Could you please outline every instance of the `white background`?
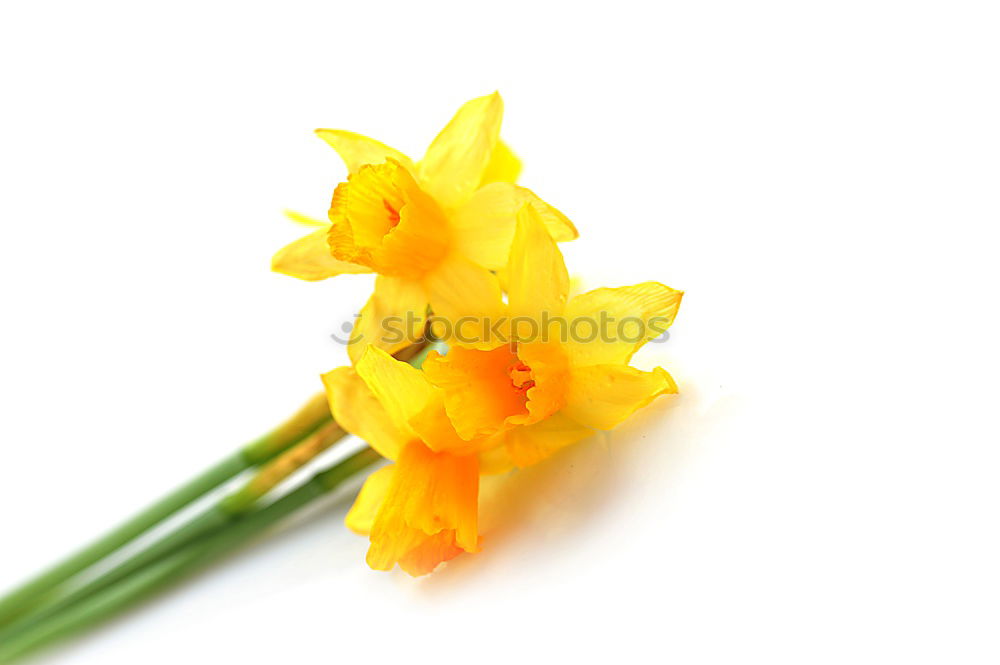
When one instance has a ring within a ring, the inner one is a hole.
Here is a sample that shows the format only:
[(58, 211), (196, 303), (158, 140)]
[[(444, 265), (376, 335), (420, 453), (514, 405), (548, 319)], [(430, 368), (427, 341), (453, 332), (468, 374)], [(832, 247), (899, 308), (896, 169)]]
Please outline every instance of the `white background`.
[(485, 550), (421, 580), (370, 571), (362, 562), (367, 543), (341, 526), (347, 499), (335, 500), (174, 592), (43, 660), (55, 664), (503, 662), (838, 663), (996, 663), (998, 606), (997, 249), (1000, 103), (997, 5), (987, 2), (503, 3), (5, 3), (0, 18), (0, 214), (2, 237), (0, 586), (11, 585), (274, 424), (320, 387), (317, 376), (346, 358), (327, 336), (360, 305), (371, 282), (362, 276), (309, 285), (268, 272), (270, 254), (303, 231), (280, 216), (285, 207), (321, 216), (344, 169), (333, 151), (310, 133), (321, 126), (358, 130), (417, 156), (462, 101), (499, 89), (508, 103), (504, 134), (527, 164), (522, 181), (571, 216), (583, 233), (564, 253), (588, 288), (657, 279), (688, 292), (670, 341), (642, 353), (643, 365), (664, 364), (681, 383), (682, 396), (650, 407), (619, 431), (510, 479), (484, 504)]

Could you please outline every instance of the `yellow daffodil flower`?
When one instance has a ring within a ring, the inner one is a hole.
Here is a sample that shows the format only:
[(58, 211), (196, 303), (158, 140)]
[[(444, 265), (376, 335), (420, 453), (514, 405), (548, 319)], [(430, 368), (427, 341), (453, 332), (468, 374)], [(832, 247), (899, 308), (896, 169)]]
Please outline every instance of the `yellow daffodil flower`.
[[(609, 430), (659, 395), (677, 392), (677, 386), (665, 370), (641, 371), (629, 366), (630, 358), (645, 342), (663, 332), (675, 317), (683, 293), (653, 281), (629, 287), (597, 289), (568, 300), (568, 275), (560, 252), (536, 210), (531, 205), (521, 208), (506, 270), (509, 282), (509, 312), (534, 322), (551, 319), (546, 337), (539, 334), (483, 349), (453, 346), (445, 356), (432, 352), (419, 370), (371, 346), (353, 368), (341, 368), (324, 376), (335, 420), (367, 441), (382, 455), (396, 462), (370, 476), (347, 518), (348, 527), (370, 537), (369, 566), (385, 571), (397, 564), (412, 575), (424, 574), (460, 553), (477, 551), (478, 475), (534, 464), (597, 430)], [(637, 331), (601, 339), (579, 339), (573, 333), (573, 321), (605, 322), (610, 318), (629, 321)]]
[[(499, 301), (501, 291), (498, 279), (492, 272), (505, 266), (516, 224), (516, 212), (526, 204), (534, 208), (552, 236), (561, 242), (578, 236), (574, 225), (561, 213), (529, 190), (514, 184), (521, 169), (520, 161), (498, 137), (504, 108), (498, 93), (467, 101), (432, 142), (423, 159), (416, 163), (400, 152), (373, 139), (342, 130), (322, 129), (316, 132), (341, 155), (349, 171), (349, 179), (336, 187), (329, 213), (329, 223), (279, 251), (271, 262), (273, 270), (306, 280), (322, 280), (339, 274), (377, 272), (375, 291), (359, 315), (348, 350), (353, 363), (370, 343), (393, 353), (418, 337), (429, 303), (435, 314), (457, 320), (466, 315), (487, 316), (482, 303)], [(391, 316), (400, 318), (399, 335), (385, 335), (384, 323)]]
[[(364, 439), (380, 454), (396, 463), (376, 471), (368, 478), (346, 519), (347, 527), (372, 539), (366, 560), (373, 569), (390, 571), (396, 564), (412, 575), (423, 575), (462, 552), (475, 552), (478, 548), (478, 504), (479, 464), (477, 455), (430, 449), (422, 437), (432, 441), (456, 440), (455, 433), (439, 405), (431, 404), (437, 396), (420, 371), (387, 355), (391, 363), (381, 363), (383, 351), (371, 346), (355, 368), (341, 367), (323, 376), (332, 413), (344, 429)], [(402, 392), (376, 394), (369, 385), (379, 385), (380, 380), (402, 387)], [(427, 409), (428, 419), (422, 421), (414, 411)], [(419, 435), (410, 423), (411, 419), (418, 424)], [(384, 372), (389, 374), (382, 379), (374, 378)]]

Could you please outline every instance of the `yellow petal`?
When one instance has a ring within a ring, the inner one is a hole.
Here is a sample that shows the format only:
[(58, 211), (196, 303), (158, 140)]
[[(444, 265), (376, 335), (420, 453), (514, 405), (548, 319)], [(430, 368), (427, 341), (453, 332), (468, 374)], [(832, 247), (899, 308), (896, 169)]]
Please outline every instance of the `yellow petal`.
[(336, 422), (348, 432), (363, 439), (382, 456), (392, 460), (396, 459), (402, 446), (409, 440), (409, 436), (393, 423), (383, 406), (353, 368), (341, 367), (322, 375), (331, 411)]
[(271, 265), (272, 271), (308, 281), (320, 281), (341, 274), (358, 274), (372, 272), (368, 267), (339, 260), (332, 256), (327, 241), (329, 224), (326, 228), (320, 229), (293, 242), (281, 249), (273, 256)]
[(371, 545), (367, 558), (369, 565), (376, 570), (388, 570), (398, 563), (411, 574), (426, 574), (439, 563), (456, 555), (456, 549), (471, 552), (478, 551), (478, 493), (479, 485), (478, 462), (476, 456), (458, 456), (445, 453), (434, 453), (418, 442), (411, 442), (402, 451), (384, 500), (371, 528)]
[(392, 424), (409, 438), (423, 441), (433, 452), (447, 452), (464, 455), (475, 454), (479, 449), (479, 442), (468, 442), (459, 437), (445, 410), (443, 392), (429, 381), (425, 373), (404, 362), (397, 360), (380, 349), (369, 347), (357, 362), (355, 369), (384, 408)]
[(522, 169), (522, 162), (502, 139), (498, 140), (482, 178), (480, 186), (495, 182), (502, 182), (513, 183), (517, 181)]
[(668, 373), (660, 367), (648, 372), (622, 365), (596, 365), (571, 368), (564, 415), (585, 426), (605, 430), (612, 429), (638, 409), (646, 405), (659, 395), (677, 393), (677, 386)]
[(284, 213), (290, 220), (304, 226), (311, 227), (329, 229), (330, 222), (326, 220), (320, 220), (298, 212), (290, 210), (285, 210)]
[(441, 399), (439, 392), (428, 380), (424, 373), (405, 362), (397, 360), (387, 353), (375, 347), (369, 347), (356, 363), (355, 369), (384, 408), (392, 423), (411, 438), (419, 438), (410, 423), (411, 419), (421, 414), (430, 406)]
[(505, 473), (513, 469), (515, 465), (505, 444), (506, 438), (511, 430), (500, 433), (491, 439), (495, 444), (479, 453), (480, 475), (495, 475)]
[(384, 501), (395, 472), (395, 465), (390, 465), (374, 471), (366, 480), (345, 519), (346, 526), (359, 535), (366, 535), (370, 533), (377, 514)]
[(465, 551), (457, 545), (455, 530), (444, 530), (426, 538), (399, 558), (398, 564), (400, 568), (413, 577), (429, 574), (441, 563), (449, 561)]
[(497, 182), (478, 189), (466, 203), (456, 210), (451, 220), (453, 241), (458, 251), (477, 263), (492, 270), (505, 270), (517, 224), (517, 212), (528, 203), (535, 209), (549, 233), (558, 243), (578, 238), (578, 232), (570, 220), (559, 211), (542, 200), (530, 190), (505, 182)]
[(650, 339), (657, 337), (671, 325), (677, 313), (683, 293), (656, 282), (646, 282), (637, 285), (615, 288), (601, 288), (574, 297), (567, 305), (564, 317), (567, 323), (564, 347), (573, 365), (580, 366), (603, 364), (627, 364), (634, 353)]
[(355, 323), (348, 346), (348, 353), (352, 363), (356, 364), (366, 348), (371, 345), (384, 350), (391, 354), (421, 339), (426, 321), (427, 297), (424, 289), (419, 282), (397, 277), (379, 275), (376, 279), (373, 294), (361, 311)]
[(440, 320), (433, 325), (433, 333), (450, 344), (478, 348), (494, 348), (506, 341), (484, 333), (493, 322), (503, 318), (505, 311), (498, 279), (486, 269), (456, 253), (451, 253), (433, 270), (423, 277), (423, 282), (434, 318)]
[(421, 186), (446, 208), (455, 208), (468, 199), (481, 183), (497, 144), (503, 112), (503, 102), (498, 92), (469, 101), (463, 105), (430, 145), (423, 159), (417, 167)]
[(418, 443), (414, 442), (407, 445), (401, 454), (397, 469), (396, 483), (386, 500), (397, 502), (405, 517), (406, 524), (431, 535), (445, 528), (456, 529), (456, 543), (466, 551), (471, 552), (478, 550), (477, 518), (478, 510), (478, 462), (474, 456), (459, 456), (446, 453), (435, 453)]
[(414, 168), (410, 159), (402, 153), (373, 139), (349, 131), (330, 129), (317, 129), (315, 133), (337, 151), (347, 166), (349, 173), (357, 173), (364, 166), (368, 164), (380, 164), (391, 158), (403, 165), (412, 172)]
[(555, 316), (562, 314), (569, 290), (569, 277), (561, 252), (543, 224), (540, 216), (533, 206), (525, 205), (517, 212), (517, 226), (507, 267), (508, 297), (512, 317), (527, 317), (538, 320), (546, 313)]
[(522, 468), (540, 462), (563, 448), (586, 438), (593, 433), (592, 429), (581, 424), (560, 412), (534, 424), (515, 428), (506, 433), (505, 447), (512, 462)]

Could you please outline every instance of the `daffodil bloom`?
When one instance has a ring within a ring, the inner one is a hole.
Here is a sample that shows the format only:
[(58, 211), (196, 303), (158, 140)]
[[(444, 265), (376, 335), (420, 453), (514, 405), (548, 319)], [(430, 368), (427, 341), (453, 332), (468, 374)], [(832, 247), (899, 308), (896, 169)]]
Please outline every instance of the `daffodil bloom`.
[[(383, 351), (370, 347), (356, 367), (342, 367), (323, 375), (332, 411), (342, 427), (365, 440), (380, 454), (396, 463), (378, 470), (369, 476), (346, 519), (347, 526), (359, 534), (370, 535), (372, 543), (366, 558), (370, 566), (378, 570), (391, 570), (396, 564), (414, 576), (431, 572), (438, 564), (464, 552), (478, 550), (478, 511), (479, 461), (477, 455), (431, 450), (422, 437), (435, 441), (455, 438), (454, 430), (438, 405), (431, 404), (437, 395), (420, 370), (385, 355), (392, 363), (383, 362)], [(401, 387), (404, 393), (378, 396), (368, 385), (379, 385), (380, 381)], [(413, 411), (426, 409), (429, 419), (418, 423), (419, 435), (410, 424)]]
[(387, 571), (396, 564), (413, 575), (423, 574), (460, 553), (477, 551), (479, 543), (477, 528), (478, 476), (533, 464), (598, 430), (610, 430), (659, 395), (678, 392), (676, 384), (665, 370), (640, 371), (628, 365), (633, 354), (650, 338), (662, 332), (675, 317), (683, 293), (653, 281), (621, 288), (597, 289), (568, 300), (569, 281), (562, 255), (533, 206), (526, 206), (517, 214), (517, 226), (507, 267), (510, 312), (539, 321), (552, 314), (561, 321), (619, 319), (643, 324), (641, 334), (622, 339), (576, 340), (560, 331), (546, 339), (522, 339), (490, 349), (452, 347), (445, 356), (431, 352), (420, 371), (371, 346), (352, 369), (342, 368), (324, 376), (335, 419), (348, 430), (366, 439), (382, 455), (396, 462), (370, 476), (346, 520), (351, 529), (370, 536), (369, 566)]
[[(516, 224), (516, 211), (527, 204), (535, 209), (553, 237), (560, 241), (576, 238), (577, 230), (564, 215), (529, 191), (514, 184), (521, 169), (520, 161), (499, 138), (503, 107), (502, 98), (496, 93), (466, 102), (432, 142), (422, 160), (416, 163), (400, 152), (373, 139), (342, 130), (322, 129), (316, 132), (341, 155), (349, 171), (349, 179), (336, 187), (329, 213), (329, 223), (279, 251), (272, 261), (273, 270), (306, 280), (322, 280), (339, 274), (377, 272), (374, 293), (359, 315), (348, 351), (354, 363), (369, 343), (393, 353), (418, 337), (429, 304), (435, 314), (456, 320), (464, 316), (486, 317), (498, 313), (483, 311), (483, 302), (499, 302), (501, 287), (494, 271), (505, 266)], [(390, 317), (399, 317), (398, 334), (387, 336), (384, 322)]]

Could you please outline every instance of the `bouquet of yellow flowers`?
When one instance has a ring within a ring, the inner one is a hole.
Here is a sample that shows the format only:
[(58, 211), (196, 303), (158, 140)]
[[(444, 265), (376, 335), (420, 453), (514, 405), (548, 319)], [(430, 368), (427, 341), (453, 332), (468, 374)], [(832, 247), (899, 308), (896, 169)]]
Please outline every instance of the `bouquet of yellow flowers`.
[[(322, 129), (316, 133), (343, 157), (349, 176), (334, 189), (327, 222), (291, 214), (315, 230), (277, 252), (271, 265), (274, 271), (305, 280), (321, 280), (344, 274), (375, 273), (375, 289), (355, 321), (347, 347), (350, 364), (322, 375), (324, 390), (285, 423), (198, 476), (102, 538), (0, 599), (0, 663), (8, 662), (106, 618), (220, 556), (358, 474), (388, 459), (368, 476), (346, 518), (347, 527), (370, 540), (366, 563), (375, 570), (401, 569), (413, 576), (429, 574), (444, 562), (482, 547), (478, 526), (480, 477), (533, 465), (599, 430), (610, 430), (658, 396), (677, 392), (677, 385), (665, 370), (642, 371), (629, 365), (634, 352), (673, 324), (683, 293), (656, 282), (594, 290), (571, 297), (569, 276), (558, 243), (575, 239), (579, 232), (564, 214), (517, 181), (522, 163), (499, 137), (504, 107), (497, 93), (465, 103), (417, 161), (375, 140), (349, 131)], [(126, 557), (112, 555), (193, 502), (243, 473), (247, 481), (186, 523)], [(290, 476), (335, 444), (345, 449), (339, 461), (290, 491), (284, 487)]]

